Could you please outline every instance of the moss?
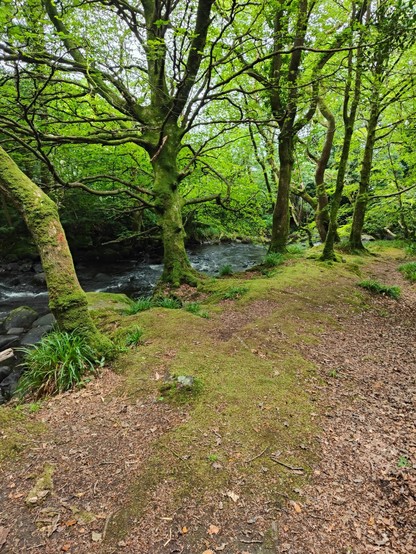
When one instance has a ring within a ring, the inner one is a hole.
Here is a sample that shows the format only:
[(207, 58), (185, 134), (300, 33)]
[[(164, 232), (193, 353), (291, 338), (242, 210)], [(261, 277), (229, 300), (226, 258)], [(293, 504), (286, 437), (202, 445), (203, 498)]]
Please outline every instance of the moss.
[(22, 451), (39, 435), (43, 432), (45, 428), (42, 424), (33, 421), (30, 416), (24, 413), (22, 409), (18, 409), (6, 406), (0, 408), (0, 462), (17, 458)]
[(126, 305), (130, 304), (131, 300), (125, 294), (121, 294), (100, 292), (90, 292), (86, 293), (88, 305), (89, 309), (94, 311), (103, 310), (107, 310), (119, 312), (123, 312), (126, 308)]
[(30, 491), (25, 499), (26, 505), (31, 506), (36, 506), (40, 504), (53, 490), (53, 475), (55, 468), (55, 466), (49, 463), (45, 463), (44, 468), (42, 473), (36, 481), (34, 487)]

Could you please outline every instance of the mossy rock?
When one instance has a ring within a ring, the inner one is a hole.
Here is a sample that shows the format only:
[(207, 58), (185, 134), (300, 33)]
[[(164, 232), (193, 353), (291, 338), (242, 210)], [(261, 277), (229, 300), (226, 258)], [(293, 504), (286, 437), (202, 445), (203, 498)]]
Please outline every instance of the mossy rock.
[(12, 310), (6, 318), (4, 322), (4, 330), (8, 331), (13, 328), (22, 328), (26, 329), (30, 327), (34, 321), (38, 318), (38, 313), (33, 309), (29, 307), (25, 306), (21, 306)]

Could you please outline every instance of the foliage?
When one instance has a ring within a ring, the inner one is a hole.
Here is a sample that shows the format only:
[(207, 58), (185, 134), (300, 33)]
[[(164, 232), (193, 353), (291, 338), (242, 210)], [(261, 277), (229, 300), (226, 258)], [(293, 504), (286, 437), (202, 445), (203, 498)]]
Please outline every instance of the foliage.
[(186, 311), (203, 318), (209, 318), (209, 313), (203, 310), (202, 311), (200, 304), (197, 302), (191, 302), (185, 304), (184, 308)]
[(399, 269), (407, 279), (413, 282), (416, 282), (416, 262), (409, 262), (401, 265), (400, 264)]
[(234, 300), (239, 298), (247, 292), (248, 292), (248, 288), (243, 286), (236, 286), (230, 288), (222, 294), (222, 298), (228, 300)]
[(137, 346), (141, 341), (143, 335), (143, 331), (140, 327), (136, 327), (133, 329), (129, 330), (126, 336), (125, 341), (126, 346)]
[(225, 264), (227, 265), (223, 265), (219, 270), (219, 275), (222, 276), (228, 276), (233, 274), (233, 270), (231, 265), (229, 264)]
[(397, 300), (399, 299), (401, 294), (400, 287), (396, 286), (391, 286), (382, 284), (375, 280), (364, 280), (357, 284), (363, 288), (377, 294), (388, 296)]
[(42, 396), (60, 393), (85, 383), (86, 379), (96, 374), (97, 368), (102, 366), (104, 359), (97, 359), (96, 354), (83, 337), (75, 332), (69, 333), (56, 331), (47, 335), (36, 345), (32, 347), (22, 347), (18, 350), (24, 354), (23, 366), (25, 370), (18, 384), (17, 395), (23, 397), (30, 394), (37, 398)]
[(150, 297), (140, 297), (131, 303), (125, 312), (128, 315), (134, 315), (140, 312), (148, 310), (157, 307), (162, 308), (173, 309), (177, 309), (181, 308), (181, 303), (178, 299), (167, 297), (158, 297), (154, 298)]
[(282, 254), (278, 253), (270, 253), (268, 254), (267, 254), (263, 262), (263, 265), (267, 268), (271, 268), (275, 267), (284, 263), (284, 257)]

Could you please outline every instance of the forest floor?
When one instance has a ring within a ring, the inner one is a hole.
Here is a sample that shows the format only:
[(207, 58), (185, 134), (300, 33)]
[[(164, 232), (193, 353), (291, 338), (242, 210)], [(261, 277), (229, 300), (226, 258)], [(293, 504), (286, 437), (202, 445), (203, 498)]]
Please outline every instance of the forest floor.
[[(0, 408), (0, 554), (41, 553), (220, 554), (397, 554), (416, 553), (416, 431), (415, 408), (416, 355), (416, 285), (405, 281), (397, 269), (405, 254), (400, 250), (383, 248), (377, 257), (347, 257), (346, 263), (331, 265), (295, 258), (265, 276), (255, 272), (207, 282), (197, 297), (209, 319), (181, 310), (154, 309), (132, 316), (122, 315), (119, 303), (96, 305), (95, 315), (108, 332), (122, 338), (139, 325), (143, 332), (143, 343), (123, 354), (115, 364), (81, 390), (29, 405)], [(402, 289), (401, 300), (371, 295), (356, 285), (368, 276)], [(162, 391), (168, 375), (194, 376), (194, 393), (176, 389)]]

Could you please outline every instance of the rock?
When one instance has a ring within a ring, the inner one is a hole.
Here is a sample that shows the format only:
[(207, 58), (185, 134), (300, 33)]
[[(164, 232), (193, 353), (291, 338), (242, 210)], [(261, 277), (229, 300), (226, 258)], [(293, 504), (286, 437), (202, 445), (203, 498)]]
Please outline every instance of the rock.
[(0, 405), (2, 405), (6, 403), (7, 403), (7, 399), (0, 394)]
[(25, 328), (29, 328), (32, 324), (38, 317), (38, 313), (30, 307), (22, 306), (11, 311), (7, 317), (4, 323), (4, 327), (6, 331), (10, 330), (12, 328), (21, 327)]
[(7, 331), (7, 335), (18, 335), (22, 334), (25, 330), (23, 327), (13, 327)]
[(32, 327), (33, 328), (41, 326), (50, 326), (55, 325), (56, 321), (55, 316), (51, 313), (49, 313), (37, 319), (33, 322)]
[(53, 479), (54, 467), (51, 463), (46, 463), (44, 467), (43, 474), (39, 477), (34, 486), (29, 493), (25, 499), (25, 503), (29, 506), (34, 506), (38, 505), (52, 492), (53, 488)]
[(17, 387), (18, 382), (22, 373), (22, 369), (14, 369), (0, 384), (0, 393), (6, 400), (10, 400), (14, 393)]
[(45, 273), (36, 273), (33, 278), (33, 281), (37, 284), (42, 285), (46, 283), (46, 278)]
[(12, 368), (8, 366), (2, 366), (4, 367), (0, 367), (0, 383), (7, 377), (9, 376), (12, 371)]
[(39, 342), (45, 334), (52, 330), (52, 325), (43, 325), (39, 326), (33, 328), (26, 333), (21, 340), (21, 344), (25, 346), (35, 344)]
[(33, 265), (33, 269), (36, 273), (40, 274), (44, 272), (43, 269), (43, 267), (41, 263), (36, 263)]
[(19, 341), (19, 336), (17, 335), (11, 335), (1, 336), (0, 334), (0, 350), (6, 349), (7, 348)]
[(362, 234), (361, 237), (362, 241), (365, 242), (369, 242), (377, 240), (371, 235), (366, 234)]
[(179, 385), (183, 387), (189, 387), (189, 388), (193, 387), (195, 381), (194, 377), (190, 376), (185, 376), (181, 375), (176, 377), (176, 380)]

